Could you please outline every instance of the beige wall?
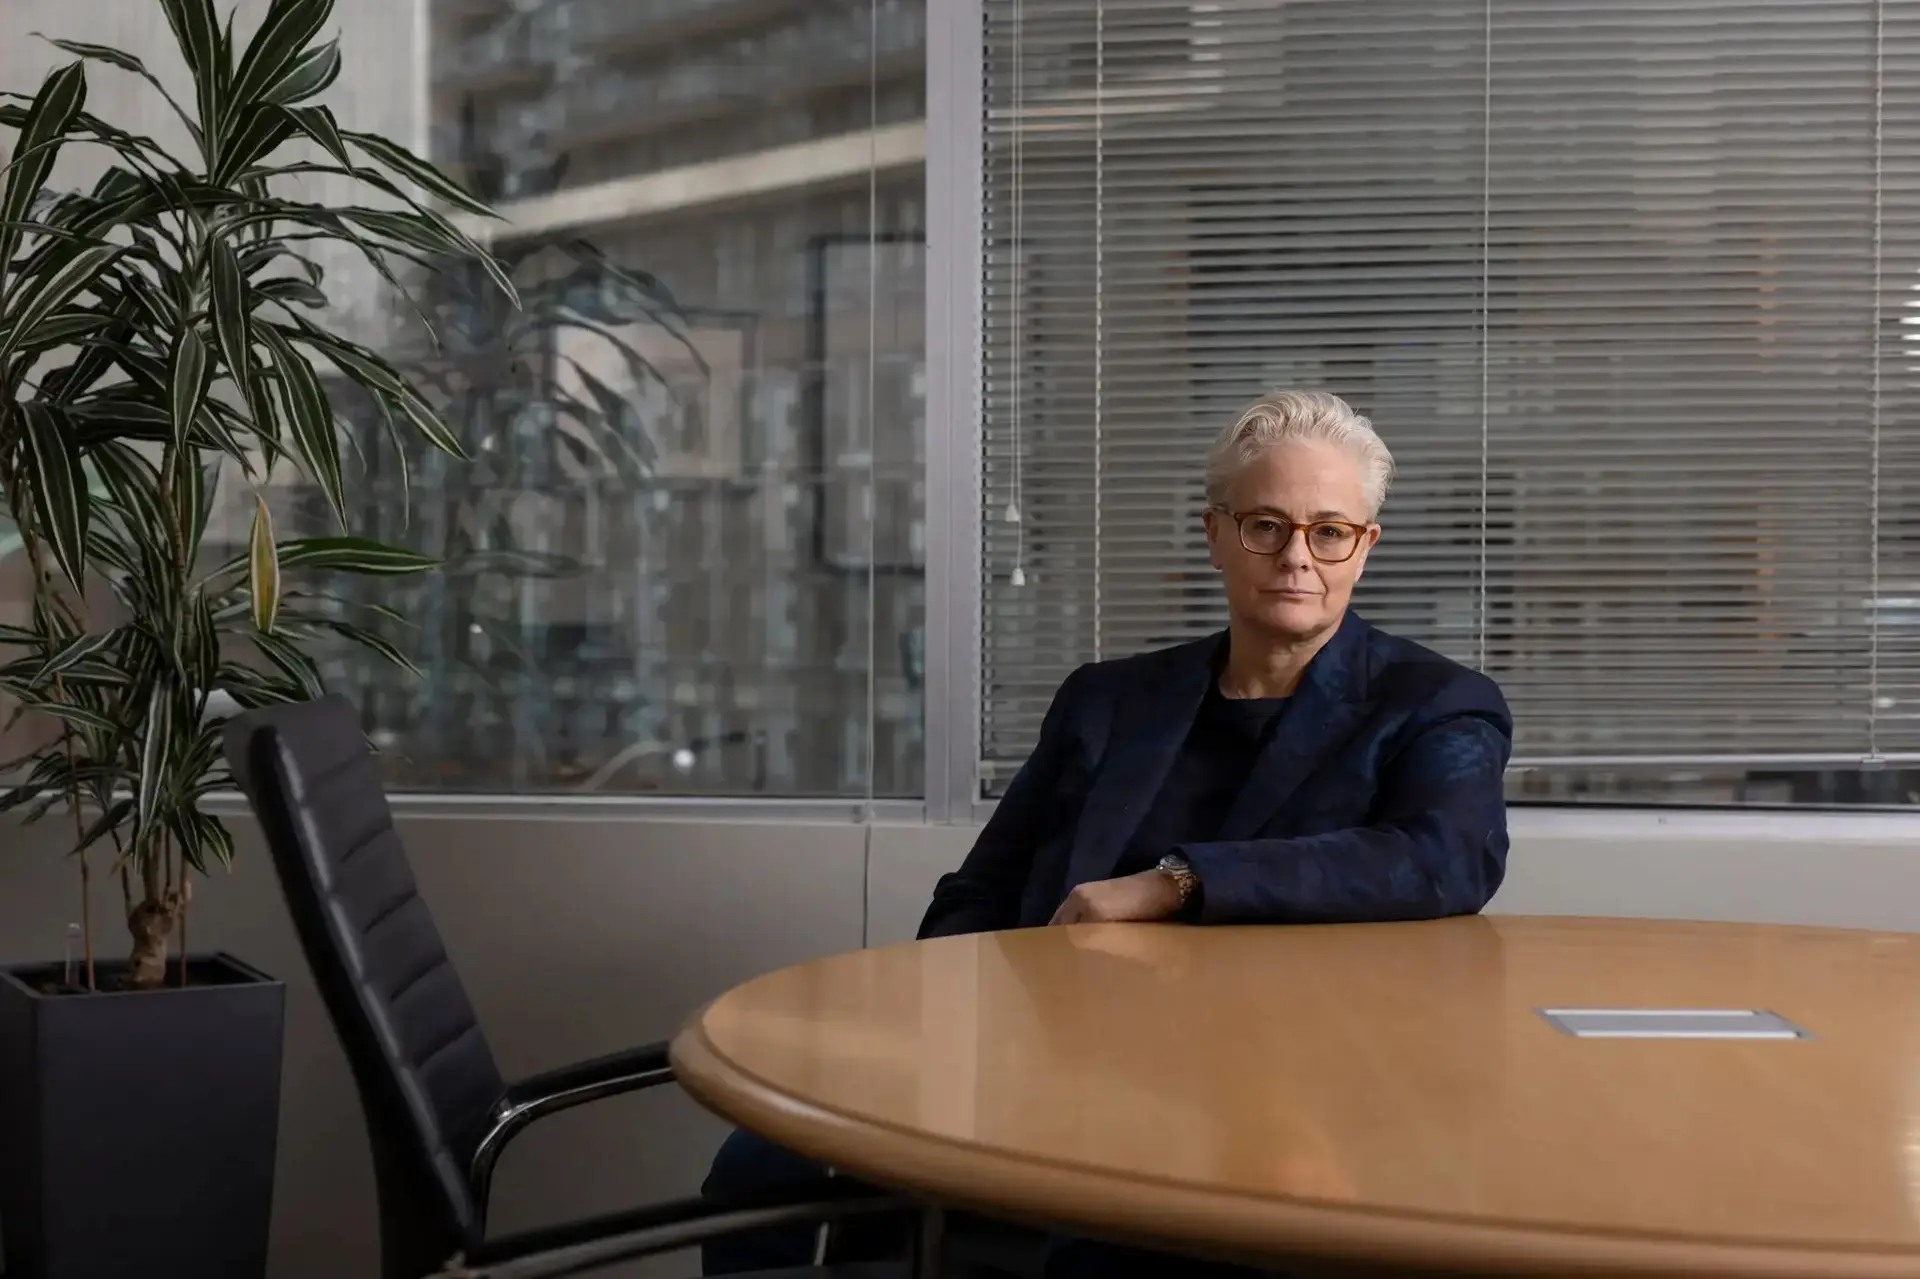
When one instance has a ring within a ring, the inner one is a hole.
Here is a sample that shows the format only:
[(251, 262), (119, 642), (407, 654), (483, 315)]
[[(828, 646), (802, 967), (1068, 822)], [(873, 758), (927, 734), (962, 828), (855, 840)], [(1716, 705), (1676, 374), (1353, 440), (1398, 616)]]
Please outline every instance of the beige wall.
[[(752, 974), (816, 955), (910, 938), (934, 878), (963, 857), (973, 832), (963, 828), (876, 826), (869, 859), (865, 831), (849, 825), (633, 819), (415, 815), (402, 824), (420, 879), (506, 1071), (514, 1075), (665, 1035), (698, 1004)], [(1516, 811), (1515, 854), (1495, 911), (1807, 922), (1920, 931), (1920, 815), (1639, 813)], [(290, 999), (272, 1279), (327, 1279), (374, 1272), (372, 1185), (363, 1129), (342, 1058), (319, 1008), (250, 823), (242, 823), (242, 862), (199, 894), (193, 931), (196, 944), (229, 948), (289, 981)], [(681, 1097), (664, 1092), (565, 1116), (527, 1138), (507, 1159), (499, 1187), (499, 1224), (507, 1228), (693, 1190), (722, 1128)], [(64, 925), (76, 915), (76, 887), (51, 830), (0, 826), (0, 963), (58, 956)], [(656, 1265), (654, 1274), (693, 1274), (689, 1258)], [(104, 895), (96, 907), (109, 922), (112, 904)]]

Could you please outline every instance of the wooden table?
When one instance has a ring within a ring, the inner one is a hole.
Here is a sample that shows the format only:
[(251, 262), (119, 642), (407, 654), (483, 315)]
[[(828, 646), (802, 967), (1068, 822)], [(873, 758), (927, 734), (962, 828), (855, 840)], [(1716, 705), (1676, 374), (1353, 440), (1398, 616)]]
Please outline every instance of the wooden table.
[[(1246, 929), (1111, 925), (959, 938), (848, 954), (765, 976), (719, 998), (685, 1027), (672, 1051), (684, 1087), (724, 1117), (850, 1172), (940, 1201), (1108, 1237), (1254, 1261), (1331, 1259), (1488, 1272), (1863, 1276), (1920, 1275), (1920, 936), (1782, 927), (1506, 917), (1410, 924)], [(1538, 1011), (1566, 1007), (1765, 1008), (1797, 1023), (1812, 1038), (1753, 1042), (1572, 1038)]]

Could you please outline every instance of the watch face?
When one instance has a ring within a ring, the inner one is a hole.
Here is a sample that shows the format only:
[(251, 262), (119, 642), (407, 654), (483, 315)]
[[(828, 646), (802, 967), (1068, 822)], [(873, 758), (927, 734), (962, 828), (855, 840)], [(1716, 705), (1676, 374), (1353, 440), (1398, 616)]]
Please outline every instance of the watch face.
[(1173, 880), (1178, 890), (1183, 907), (1191, 896), (1197, 882), (1197, 877), (1187, 861), (1174, 854), (1169, 854), (1161, 859), (1157, 865), (1158, 870)]

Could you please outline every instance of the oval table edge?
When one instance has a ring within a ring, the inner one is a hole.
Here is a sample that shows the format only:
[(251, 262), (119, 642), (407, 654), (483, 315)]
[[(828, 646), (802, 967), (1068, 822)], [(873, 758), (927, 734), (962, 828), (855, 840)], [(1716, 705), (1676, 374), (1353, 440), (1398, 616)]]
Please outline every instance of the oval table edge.
[(693, 1012), (668, 1044), (676, 1082), (697, 1102), (720, 1118), (833, 1168), (944, 1207), (967, 1209), (1047, 1228), (1259, 1265), (1311, 1260), (1506, 1274), (1679, 1274), (1772, 1279), (1920, 1279), (1920, 1251), (1823, 1248), (1788, 1242), (1605, 1232), (1408, 1212), (1362, 1205), (1255, 1197), (1115, 1174), (1095, 1167), (1015, 1156), (975, 1144), (866, 1119), (785, 1093), (721, 1053), (705, 1032), (704, 1018), (725, 994)]

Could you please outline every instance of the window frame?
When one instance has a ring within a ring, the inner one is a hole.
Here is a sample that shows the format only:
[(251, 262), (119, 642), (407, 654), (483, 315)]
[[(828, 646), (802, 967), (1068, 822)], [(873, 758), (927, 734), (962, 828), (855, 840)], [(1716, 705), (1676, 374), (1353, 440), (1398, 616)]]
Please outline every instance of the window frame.
[(981, 0), (928, 0), (926, 185), (928, 218), (927, 344), (926, 679), (925, 685), (926, 819), (939, 825), (982, 822), (996, 803), (982, 798), (979, 782), (982, 692), (981, 641), (981, 446), (982, 220), (984, 20)]

